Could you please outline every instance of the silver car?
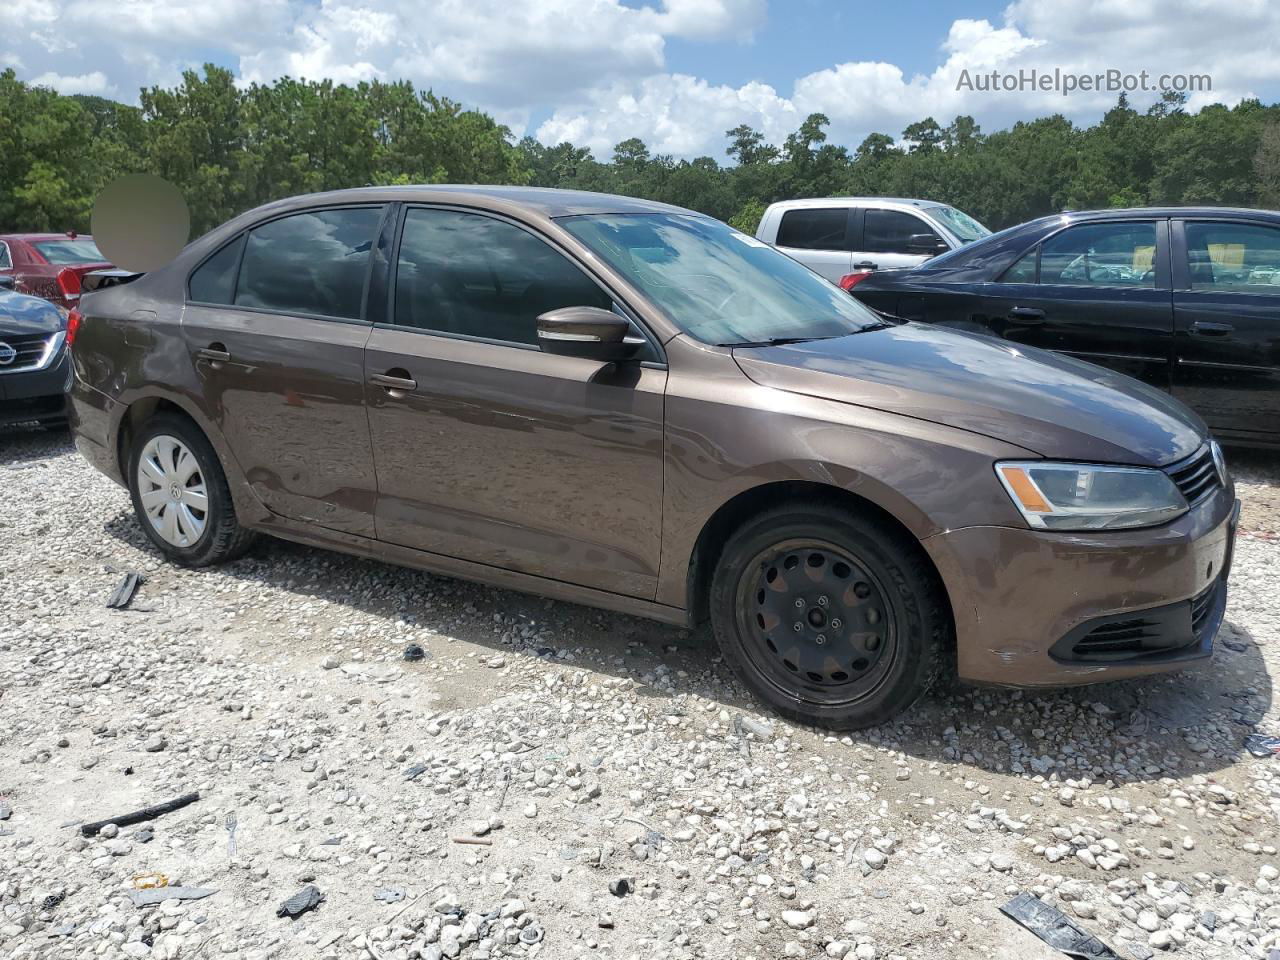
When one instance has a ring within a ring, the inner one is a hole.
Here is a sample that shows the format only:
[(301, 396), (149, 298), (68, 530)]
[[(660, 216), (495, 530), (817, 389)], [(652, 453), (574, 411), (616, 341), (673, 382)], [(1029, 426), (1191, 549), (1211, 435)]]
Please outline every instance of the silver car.
[(878, 269), (915, 266), (930, 257), (989, 235), (991, 231), (966, 213), (948, 205), (925, 200), (877, 197), (832, 197), (775, 202), (765, 211), (755, 237), (776, 247), (837, 284), (848, 275)]

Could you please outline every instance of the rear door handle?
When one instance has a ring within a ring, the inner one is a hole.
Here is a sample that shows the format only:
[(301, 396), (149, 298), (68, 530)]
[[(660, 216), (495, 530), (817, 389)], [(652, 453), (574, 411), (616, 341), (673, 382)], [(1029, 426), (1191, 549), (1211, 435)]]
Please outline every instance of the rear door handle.
[(231, 356), (222, 343), (215, 342), (204, 348), (196, 350), (196, 358), (213, 363), (230, 362)]
[(878, 264), (870, 261), (863, 261), (856, 263), (854, 263), (850, 266), (855, 270), (874, 270), (878, 269)]
[(1046, 319), (1046, 314), (1044, 310), (1039, 308), (1015, 306), (1008, 312), (1008, 319), (1017, 321), (1021, 324), (1026, 325), (1034, 325), (1043, 324)]
[(1229, 323), (1205, 321), (1197, 321), (1192, 324), (1191, 329), (1193, 333), (1205, 336), (1210, 336), (1219, 337), (1226, 336), (1234, 331), (1234, 326)]
[(374, 374), (369, 377), (369, 382), (374, 385), (382, 387), (390, 391), (412, 391), (417, 389), (417, 381), (411, 378), (394, 376), (385, 374)]

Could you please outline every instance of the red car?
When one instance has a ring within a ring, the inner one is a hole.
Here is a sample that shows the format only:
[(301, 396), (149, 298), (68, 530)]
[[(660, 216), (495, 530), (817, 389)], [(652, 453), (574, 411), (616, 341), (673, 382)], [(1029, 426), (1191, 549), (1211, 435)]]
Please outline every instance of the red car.
[(16, 291), (45, 299), (66, 311), (77, 304), (81, 291), (81, 278), (89, 272), (112, 267), (104, 258), (90, 236), (70, 232), (62, 234), (0, 234), (0, 276), (14, 276)]

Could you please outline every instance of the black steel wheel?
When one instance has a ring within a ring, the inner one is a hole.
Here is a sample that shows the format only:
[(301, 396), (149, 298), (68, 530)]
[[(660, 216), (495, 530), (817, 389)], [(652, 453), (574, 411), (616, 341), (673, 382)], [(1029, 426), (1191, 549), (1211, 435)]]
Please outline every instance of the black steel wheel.
[(951, 620), (936, 576), (919, 546), (882, 521), (824, 506), (779, 508), (748, 521), (725, 545), (712, 585), (711, 606), (713, 625), (720, 647), (742, 681), (778, 711), (806, 722), (846, 729), (882, 722), (916, 701), (930, 686), (939, 671)]

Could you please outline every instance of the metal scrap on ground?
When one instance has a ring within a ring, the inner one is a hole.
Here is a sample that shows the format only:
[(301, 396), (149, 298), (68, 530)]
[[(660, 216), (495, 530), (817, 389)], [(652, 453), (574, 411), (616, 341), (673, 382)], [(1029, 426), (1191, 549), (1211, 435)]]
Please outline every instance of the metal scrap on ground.
[(181, 808), (198, 800), (200, 795), (197, 791), (170, 801), (90, 823), (81, 825), (80, 829), (84, 836), (94, 836), (109, 823), (119, 826), (125, 826), (152, 819)]
[(324, 895), (315, 884), (308, 884), (281, 904), (276, 911), (276, 916), (295, 918), (319, 905), (324, 899)]
[(166, 886), (161, 887), (137, 890), (129, 890), (125, 891), (136, 907), (142, 907), (157, 904), (169, 899), (186, 900), (199, 900), (217, 893), (216, 889), (179, 886)]
[(129, 572), (123, 578), (111, 595), (106, 604), (107, 608), (124, 609), (128, 607), (142, 582), (144, 578), (136, 572)]
[(1078, 960), (1121, 960), (1120, 956), (1056, 908), (1045, 903), (1032, 894), (1022, 893), (1000, 908), (1003, 913), (1037, 936), (1048, 945)]

